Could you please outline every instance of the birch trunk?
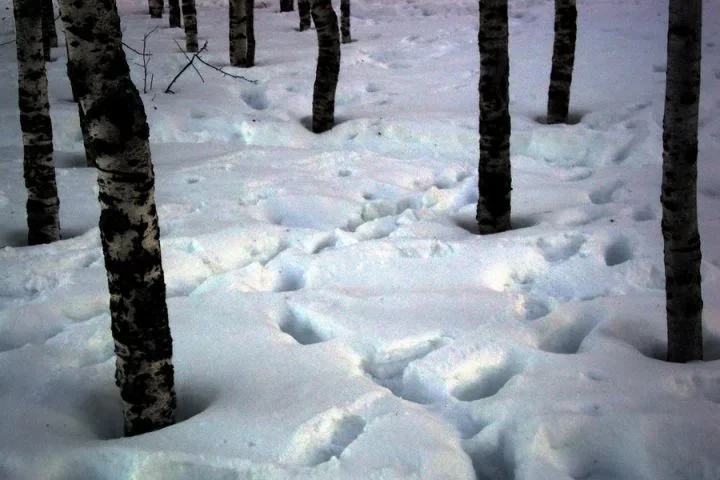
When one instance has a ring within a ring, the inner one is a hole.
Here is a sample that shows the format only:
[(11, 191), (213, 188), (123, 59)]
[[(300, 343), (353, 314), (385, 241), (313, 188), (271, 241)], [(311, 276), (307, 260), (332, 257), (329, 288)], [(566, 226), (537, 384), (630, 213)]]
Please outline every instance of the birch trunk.
[(299, 20), (300, 20), (299, 27), (299, 31), (304, 31), (310, 28), (311, 26), (310, 0), (298, 0), (298, 4)]
[(668, 360), (672, 362), (685, 362), (703, 359), (702, 327), (701, 248), (697, 215), (697, 195), (698, 111), (700, 88), (701, 33), (702, 0), (670, 0), (667, 51), (667, 69), (665, 107), (663, 125), (663, 176), (661, 201), (663, 209), (662, 225), (666, 286), (666, 299), (668, 342)]
[(198, 51), (198, 41), (197, 18), (195, 3), (195, 0), (182, 0), (181, 4), (186, 41), (186, 51), (193, 53)]
[(149, 13), (152, 18), (161, 18), (163, 11), (164, 7), (163, 0), (148, 0)]
[(70, 58), (79, 73), (78, 94), (89, 125), (91, 139), (97, 155), (99, 198), (101, 208), (100, 231), (110, 294), (111, 327), (115, 344), (116, 362), (116, 382), (121, 391), (126, 435), (134, 435), (158, 429), (173, 423), (176, 402), (172, 358), (172, 341), (169, 327), (159, 237), (158, 219), (154, 195), (154, 176), (149, 147), (149, 130), (143, 105), (138, 92), (131, 80), (127, 63), (121, 44), (121, 31), (115, 3), (102, 0), (61, 0)]
[(351, 43), (350, 17), (350, 13), (351, 9), (350, 0), (341, 0), (340, 6), (341, 12), (341, 24), (342, 44)]
[(577, 12), (575, 0), (555, 0), (554, 42), (551, 74), (549, 86), (547, 120), (548, 124), (567, 123), (568, 117), (570, 95), (574, 63), (577, 28)]
[(312, 131), (316, 133), (320, 133), (331, 129), (334, 124), (335, 95), (338, 81), (341, 55), (340, 48), (340, 37), (338, 25), (338, 20), (330, 0), (314, 0), (311, 4), (311, 11), (313, 22), (315, 23), (318, 40), (318, 57), (313, 97)]
[(169, 16), (169, 26), (173, 28), (181, 28), (181, 17), (180, 0), (168, 0)]
[(15, 20), (18, 73), (18, 90), (20, 117), (24, 151), (24, 178), (28, 196), (26, 206), (28, 230), (28, 245), (34, 245), (52, 242), (60, 239), (59, 204), (53, 160), (52, 125), (49, 113), (47, 82), (43, 49), (43, 32), (41, 12), (34, 0), (14, 0), (13, 9)]
[(230, 61), (231, 65), (241, 67), (252, 67), (254, 64), (255, 44), (253, 22), (254, 24), (254, 0), (230, 0), (229, 5), (229, 39)]
[(80, 81), (77, 77), (80, 74), (74, 70), (75, 66), (72, 62), (69, 61), (69, 47), (67, 44), (67, 36), (66, 39), (66, 48), (68, 61), (66, 66), (67, 74), (70, 84), (73, 97), (73, 101), (77, 103), (78, 107), (78, 112), (79, 122), (83, 139), (86, 161), (86, 167), (97, 168), (96, 155), (90, 139), (89, 126), (88, 128), (86, 117), (79, 99)]
[(58, 47), (58, 40), (55, 22), (55, 18), (52, 0), (42, 0), (41, 8), (42, 14), (43, 42), (45, 57), (45, 61), (50, 61), (51, 48)]
[(508, 25), (508, 0), (479, 0), (480, 18), (478, 41), (480, 57), (479, 110), (480, 155), (479, 162), (479, 197), (476, 216), (481, 234), (497, 233), (510, 229), (511, 195), (510, 138), (509, 88)]

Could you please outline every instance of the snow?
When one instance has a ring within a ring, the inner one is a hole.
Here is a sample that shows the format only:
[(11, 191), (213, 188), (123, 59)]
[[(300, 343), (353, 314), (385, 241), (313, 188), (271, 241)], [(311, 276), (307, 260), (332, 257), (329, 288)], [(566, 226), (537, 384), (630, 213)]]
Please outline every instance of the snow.
[[(120, 398), (116, 387), (106, 282), (99, 238), (95, 175), (84, 163), (77, 113), (65, 75), (65, 50), (56, 48), (48, 71), (64, 240), (51, 245), (26, 247), (21, 141), (17, 108), (15, 52), (11, 44), (0, 49), (0, 125), (0, 479), (529, 479), (720, 479), (720, 171), (715, 163), (720, 142), (720, 26), (720, 3), (706, 1), (700, 122), (699, 185), (706, 361), (681, 366), (663, 362), (666, 350), (660, 196), (667, 3), (654, 0), (579, 2), (579, 30), (570, 125), (543, 125), (552, 46), (552, 0), (511, 0), (511, 89), (514, 230), (502, 234), (478, 237), (474, 217), (477, 194), (477, 2), (473, 0), (353, 0), (353, 43), (343, 46), (335, 129), (318, 136), (308, 130), (316, 52), (315, 31), (297, 33), (297, 12), (280, 13), (275, 1), (256, 2), (257, 67), (246, 70), (228, 68), (226, 2), (198, 0), (200, 40), (209, 42), (203, 59), (256, 82), (231, 79), (200, 65), (204, 83), (189, 69), (174, 86), (174, 96), (162, 92), (185, 62), (174, 41), (183, 42), (182, 32), (150, 18), (142, 0), (120, 0), (125, 43), (141, 49), (143, 34), (161, 25), (148, 39), (153, 87), (143, 98), (150, 123), (178, 394), (178, 424), (153, 433), (123, 439)], [(10, 1), (3, 0), (0, 43), (14, 38)], [(134, 80), (142, 87), (142, 67), (132, 65)]]

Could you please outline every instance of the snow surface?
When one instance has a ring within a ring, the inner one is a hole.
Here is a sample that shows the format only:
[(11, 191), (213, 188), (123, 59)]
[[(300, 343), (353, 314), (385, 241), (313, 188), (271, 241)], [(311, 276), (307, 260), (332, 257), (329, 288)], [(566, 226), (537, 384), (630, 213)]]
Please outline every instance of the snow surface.
[[(141, 49), (143, 34), (161, 25), (148, 39), (154, 87), (143, 97), (150, 123), (179, 402), (177, 425), (135, 438), (122, 438), (120, 395), (113, 382), (114, 365), (106, 283), (98, 233), (95, 173), (83, 165), (81, 135), (65, 72), (65, 49), (54, 49), (49, 78), (64, 240), (47, 246), (26, 247), (21, 142), (17, 109), (15, 52), (11, 44), (0, 49), (0, 209), (0, 479), (575, 479), (718, 480), (720, 471), (720, 119), (720, 2), (705, 2), (703, 77), (700, 116), (699, 203), (704, 262), (706, 362), (686, 365), (666, 364), (662, 247), (660, 231), (661, 125), (664, 93), (666, 1), (581, 1), (571, 125), (543, 125), (552, 46), (552, 0), (511, 0), (513, 231), (493, 236), (476, 236), (474, 222), (477, 176), (477, 2), (473, 0), (353, 0), (353, 43), (343, 46), (336, 128), (319, 136), (308, 131), (316, 53), (315, 32), (297, 32), (297, 12), (279, 14), (275, 1), (256, 2), (257, 67), (247, 70), (228, 68), (258, 83), (232, 79), (199, 65), (205, 84), (190, 69), (167, 96), (163, 90), (185, 62), (174, 41), (182, 42), (182, 32), (148, 17), (145, 0), (119, 0), (126, 44)], [(228, 67), (225, 0), (198, 0), (201, 42), (208, 40), (207, 62)], [(10, 1), (1, 0), (0, 43), (14, 38)], [(134, 79), (142, 86), (142, 69), (133, 64)]]

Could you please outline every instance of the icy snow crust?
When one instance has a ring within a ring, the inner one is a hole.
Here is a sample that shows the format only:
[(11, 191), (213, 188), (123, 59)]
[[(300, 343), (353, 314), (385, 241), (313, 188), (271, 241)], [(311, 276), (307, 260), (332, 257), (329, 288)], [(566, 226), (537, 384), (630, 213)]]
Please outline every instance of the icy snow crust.
[[(336, 128), (319, 136), (307, 131), (317, 48), (314, 31), (297, 33), (297, 12), (280, 14), (275, 1), (256, 2), (257, 68), (228, 70), (258, 81), (254, 84), (228, 78), (199, 66), (206, 83), (189, 70), (174, 87), (175, 96), (161, 93), (185, 61), (174, 43), (183, 33), (149, 17), (143, 0), (120, 0), (125, 42), (140, 49), (145, 32), (162, 25), (148, 40), (154, 89), (143, 97), (150, 125), (177, 377), (178, 423), (159, 432), (121, 439), (121, 404), (113, 379), (114, 365), (93, 171), (84, 167), (76, 106), (70, 102), (63, 48), (55, 49), (49, 71), (64, 241), (48, 246), (26, 247), (14, 47), (0, 49), (4, 93), (0, 98), (0, 433), (0, 478), (7, 479), (524, 479), (717, 480), (720, 476), (720, 170), (717, 165), (720, 124), (720, 3), (706, 1), (701, 117), (699, 201), (704, 254), (706, 362), (689, 365), (665, 364), (664, 285), (660, 228), (661, 124), (664, 92), (666, 3), (652, 0), (581, 2), (571, 125), (549, 126), (542, 124), (551, 57), (553, 1), (511, 0), (513, 231), (483, 238), (473, 233), (477, 178), (477, 1), (353, 0), (353, 43), (343, 46)], [(200, 41), (209, 40), (205, 60), (227, 67), (226, 2), (198, 0)], [(13, 39), (12, 17), (6, 7), (0, 26), (0, 42)], [(134, 79), (142, 86), (142, 68), (132, 65)]]

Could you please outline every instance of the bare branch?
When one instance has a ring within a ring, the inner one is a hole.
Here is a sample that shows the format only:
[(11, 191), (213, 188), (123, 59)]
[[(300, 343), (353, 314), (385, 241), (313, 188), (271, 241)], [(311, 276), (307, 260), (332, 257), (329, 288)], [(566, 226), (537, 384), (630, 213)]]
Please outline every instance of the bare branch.
[(187, 69), (192, 65), (194, 61), (198, 56), (201, 53), (207, 48), (207, 40), (203, 45), (198, 52), (195, 52), (188, 62), (173, 79), (170, 83), (165, 90), (165, 93), (176, 93), (171, 90), (172, 86)]
[(174, 40), (179, 50), (191, 64), (196, 73), (199, 77), (203, 83), (205, 82), (203, 77), (195, 65), (192, 65), (192, 61), (188, 55), (186, 51), (184, 51), (180, 45), (177, 41), (178, 40)]
[(130, 50), (140, 56), (151, 56), (151, 54), (146, 54), (135, 49), (129, 45), (124, 42), (122, 42), (122, 45), (126, 48)]
[(226, 76), (236, 79), (240, 79), (246, 81), (250, 83), (257, 84), (258, 81), (249, 79), (241, 75), (236, 75), (225, 71), (221, 68), (208, 63), (200, 57), (197, 59), (203, 64), (210, 68), (219, 72)]
[[(151, 60), (152, 53), (147, 53), (147, 41), (150, 36), (160, 27), (156, 25), (156, 27), (149, 31), (144, 34), (142, 51), (137, 50), (125, 43), (121, 42), (123, 46), (127, 48), (138, 55), (142, 58), (142, 64), (135, 64), (143, 68), (144, 79), (143, 80), (143, 93), (147, 94), (149, 90), (148, 87), (148, 66)], [(152, 77), (151, 79), (150, 86), (150, 91), (152, 88)]]
[(200, 49), (190, 57), (187, 54), (178, 43), (178, 47), (185, 56), (188, 61), (186, 64), (170, 83), (164, 93), (176, 93), (170, 88), (185, 71), (192, 66), (196, 70), (202, 81), (202, 77), (194, 64), (195, 60), (212, 69), (221, 73), (225, 76), (246, 81), (250, 83), (256, 84), (258, 80), (252, 80), (240, 75), (236, 75), (223, 70), (223, 69), (209, 63), (208, 63), (199, 55), (207, 49), (207, 40)]

